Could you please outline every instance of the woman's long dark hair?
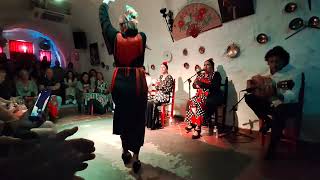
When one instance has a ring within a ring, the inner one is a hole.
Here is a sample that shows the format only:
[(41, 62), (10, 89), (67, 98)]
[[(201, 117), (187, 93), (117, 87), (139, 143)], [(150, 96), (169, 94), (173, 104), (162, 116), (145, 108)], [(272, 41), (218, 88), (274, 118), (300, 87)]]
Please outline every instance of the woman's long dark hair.
[[(81, 76), (81, 80), (80, 80), (82, 84), (89, 84), (90, 83), (89, 78), (89, 74), (87, 72), (83, 72)], [(83, 79), (84, 75), (88, 75), (88, 82), (84, 82)]]
[(74, 75), (73, 71), (69, 70), (68, 72), (67, 70), (66, 77), (67, 81), (69, 78), (68, 74), (71, 72), (72, 74), (72, 81), (74, 81), (75, 77), (75, 73)]
[(91, 69), (88, 74), (89, 76), (89, 80), (92, 76), (92, 74), (91, 76), (92, 72), (96, 72), (95, 73), (97, 76), (97, 71), (95, 69)]
[(211, 59), (205, 60), (208, 61), (210, 63), (213, 69), (214, 72), (214, 70), (215, 62), (214, 64), (213, 59), (214, 58), (209, 58)]

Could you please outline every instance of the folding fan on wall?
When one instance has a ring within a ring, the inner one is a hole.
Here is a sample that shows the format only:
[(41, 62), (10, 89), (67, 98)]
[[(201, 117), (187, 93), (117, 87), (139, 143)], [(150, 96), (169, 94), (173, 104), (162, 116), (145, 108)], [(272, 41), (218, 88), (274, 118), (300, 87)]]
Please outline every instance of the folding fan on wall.
[(172, 28), (172, 33), (174, 40), (178, 40), (191, 36), (195, 38), (196, 37), (201, 33), (212, 29), (218, 27), (222, 26), (222, 22), (220, 17), (218, 13), (211, 7), (207, 5), (200, 3), (193, 3), (186, 6), (178, 13), (174, 19), (173, 30)]

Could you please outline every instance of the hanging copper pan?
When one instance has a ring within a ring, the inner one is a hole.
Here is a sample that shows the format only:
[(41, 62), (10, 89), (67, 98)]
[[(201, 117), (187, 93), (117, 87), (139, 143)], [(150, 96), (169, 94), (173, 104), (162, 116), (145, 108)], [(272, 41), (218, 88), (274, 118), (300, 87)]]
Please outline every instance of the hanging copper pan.
[(290, 3), (286, 4), (285, 9), (284, 8), (285, 12), (290, 13), (294, 12), (294, 10), (295, 12), (297, 8), (297, 4), (293, 2), (288, 2)]
[(256, 39), (259, 44), (263, 44), (267, 43), (269, 39), (267, 35), (263, 33), (260, 33), (256, 38)]
[(304, 26), (304, 22), (303, 19), (299, 18), (294, 18), (296, 19), (291, 20), (289, 24), (289, 28), (292, 30), (296, 30), (299, 29)]
[(318, 26), (320, 22), (319, 21), (319, 17), (315, 16), (313, 16), (309, 19), (308, 24), (310, 27), (317, 27)]

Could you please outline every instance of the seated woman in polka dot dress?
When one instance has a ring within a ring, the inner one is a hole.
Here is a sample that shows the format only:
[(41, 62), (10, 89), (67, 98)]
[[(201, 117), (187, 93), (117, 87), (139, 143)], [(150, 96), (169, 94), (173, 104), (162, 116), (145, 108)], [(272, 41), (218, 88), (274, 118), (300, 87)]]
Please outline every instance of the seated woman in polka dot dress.
[(221, 76), (219, 72), (215, 72), (214, 69), (214, 63), (212, 59), (211, 59), (204, 61), (204, 67), (203, 72), (198, 74), (193, 84), (193, 88), (197, 89), (197, 91), (196, 95), (189, 100), (189, 106), (188, 106), (185, 120), (188, 124), (189, 125), (185, 128), (188, 132), (192, 130), (193, 130), (193, 132), (192, 139), (196, 139), (200, 138), (201, 130), (201, 125), (206, 115), (207, 107), (207, 99), (210, 93), (215, 93), (211, 91), (213, 86), (214, 88), (216, 84), (217, 85), (220, 86), (221, 84)]
[(159, 116), (157, 111), (158, 111), (157, 107), (161, 105), (162, 103), (166, 103), (170, 101), (170, 93), (172, 92), (173, 88), (173, 82), (174, 82), (173, 78), (168, 72), (168, 66), (166, 62), (162, 63), (160, 68), (161, 74), (159, 78), (155, 84), (155, 88), (157, 89), (157, 93), (152, 98), (148, 100), (146, 116), (146, 124), (147, 128), (155, 129), (160, 128), (164, 126), (159, 120), (158, 116)]

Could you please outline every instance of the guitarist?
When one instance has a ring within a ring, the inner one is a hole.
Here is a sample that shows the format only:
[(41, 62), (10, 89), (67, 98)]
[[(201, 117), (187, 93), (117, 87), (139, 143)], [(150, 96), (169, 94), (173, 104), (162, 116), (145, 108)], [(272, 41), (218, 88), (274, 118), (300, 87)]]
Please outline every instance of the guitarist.
[[(288, 52), (280, 46), (277, 46), (267, 52), (265, 56), (265, 60), (269, 67), (270, 73), (268, 76), (271, 78), (273, 86), (272, 85), (273, 91), (272, 96), (268, 98), (262, 98), (254, 94), (256, 93), (250, 93), (245, 96), (245, 100), (249, 107), (254, 111), (258, 118), (264, 120), (264, 126), (260, 130), (263, 134), (267, 133), (270, 128), (272, 128), (271, 139), (270, 143), (265, 159), (272, 159), (276, 145), (280, 139), (285, 122), (285, 120), (288, 117), (293, 115), (293, 113), (297, 112), (298, 107), (299, 93), (301, 81), (301, 73), (298, 72), (295, 67), (289, 64), (290, 56)], [(267, 115), (272, 115), (272, 122), (269, 116)], [(288, 83), (280, 84), (283, 82), (290, 82)]]

